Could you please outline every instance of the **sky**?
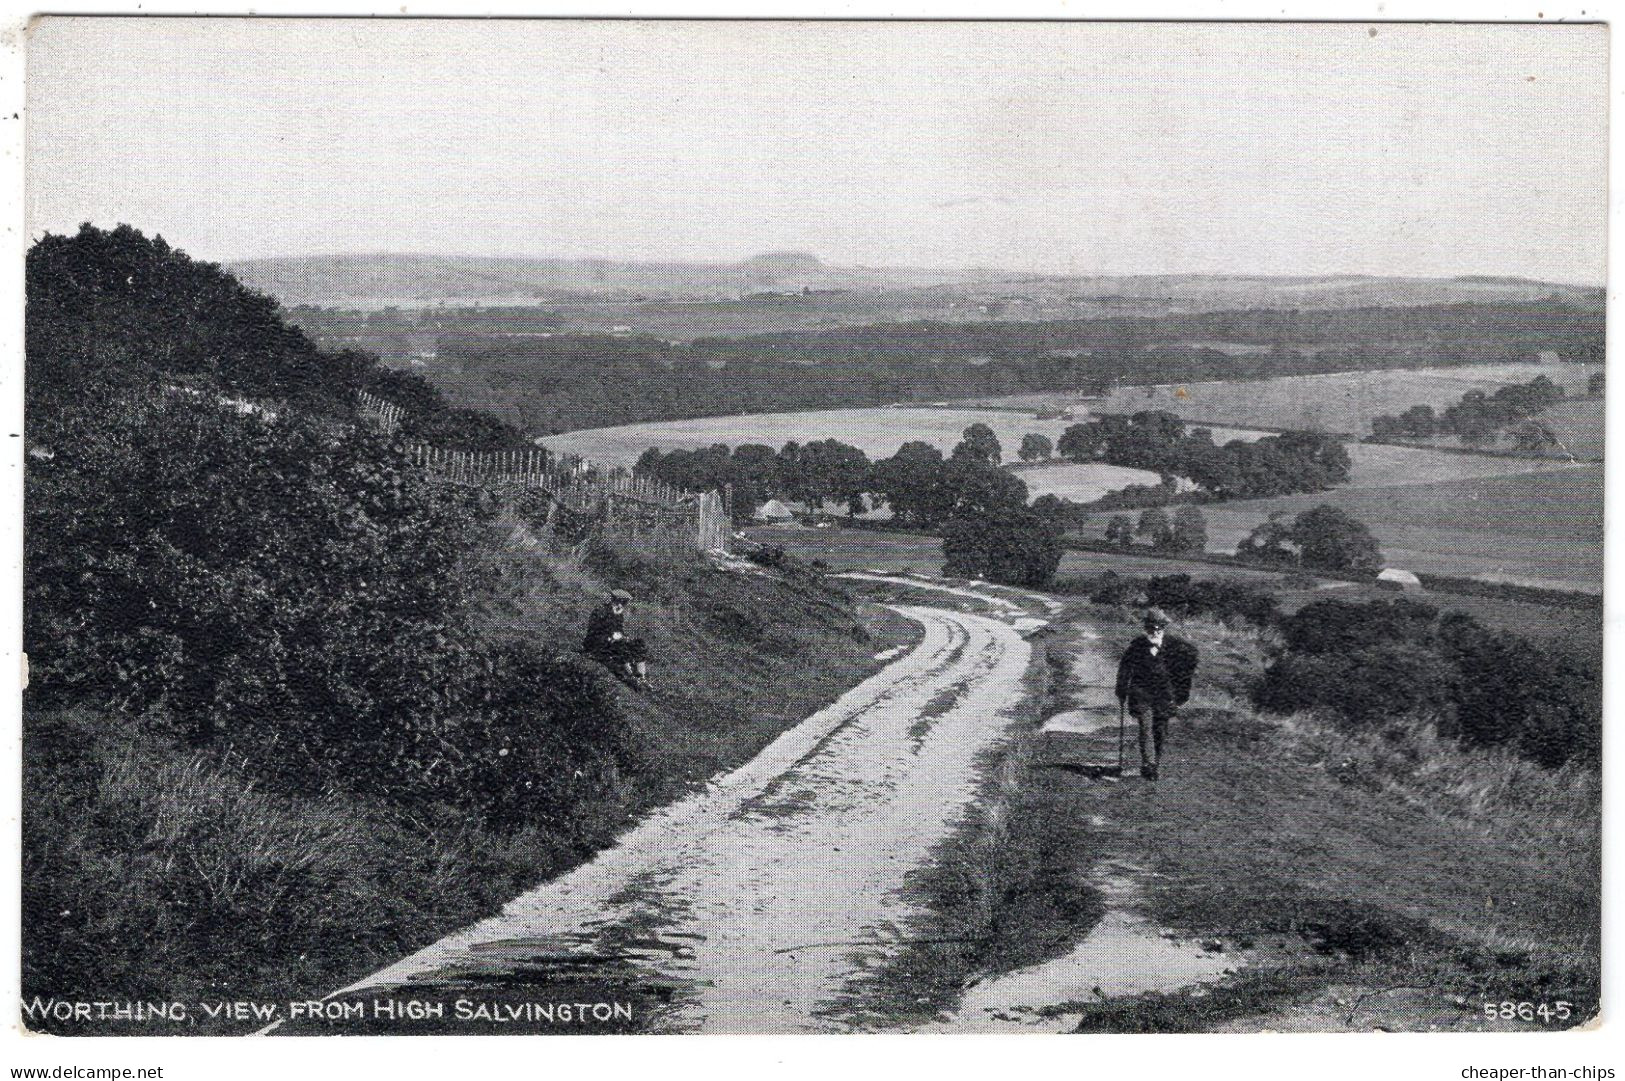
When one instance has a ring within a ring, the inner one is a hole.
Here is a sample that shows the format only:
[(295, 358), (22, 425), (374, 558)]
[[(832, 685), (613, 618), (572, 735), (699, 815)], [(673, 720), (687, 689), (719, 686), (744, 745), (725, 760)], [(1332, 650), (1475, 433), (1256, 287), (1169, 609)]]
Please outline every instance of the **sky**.
[(1496, 274), (1596, 285), (1606, 280), (1607, 29), (1594, 25), (652, 22), (44, 18), (29, 34), (25, 203), (31, 235), (126, 222), (208, 260), (359, 252), (730, 261), (767, 251), (804, 250), (839, 265), (970, 267), (1073, 274)]

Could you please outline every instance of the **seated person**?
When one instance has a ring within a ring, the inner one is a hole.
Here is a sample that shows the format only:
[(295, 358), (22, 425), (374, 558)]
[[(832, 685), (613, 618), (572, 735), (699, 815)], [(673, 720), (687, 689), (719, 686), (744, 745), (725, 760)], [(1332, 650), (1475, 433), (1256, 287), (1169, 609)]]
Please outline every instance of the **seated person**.
[(605, 604), (596, 609), (590, 617), (582, 649), (585, 654), (607, 667), (619, 678), (635, 686), (641, 686), (647, 683), (646, 647), (641, 639), (630, 638), (625, 634), (624, 616), (632, 597), (625, 589), (614, 589)]

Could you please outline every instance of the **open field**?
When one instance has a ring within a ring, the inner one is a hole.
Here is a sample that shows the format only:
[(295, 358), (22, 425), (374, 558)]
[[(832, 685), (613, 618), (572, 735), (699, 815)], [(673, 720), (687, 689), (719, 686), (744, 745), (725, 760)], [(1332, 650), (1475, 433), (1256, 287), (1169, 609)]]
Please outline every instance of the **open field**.
[(1160, 479), (1155, 472), (1099, 463), (1066, 463), (1021, 469), (1013, 471), (1028, 487), (1030, 497), (1034, 499), (1049, 493), (1075, 502), (1086, 503), (1098, 500), (1109, 492), (1119, 490), (1130, 485), (1156, 485)]
[(986, 423), (1000, 439), (1006, 462), (1014, 460), (1023, 435), (1037, 432), (1057, 442), (1064, 429), (1078, 420), (1038, 420), (1024, 413), (966, 409), (894, 408), (849, 409), (725, 416), (658, 422), (578, 431), (547, 437), (545, 444), (556, 453), (574, 453), (606, 465), (630, 465), (651, 445), (666, 449), (694, 449), (716, 444), (762, 443), (777, 448), (792, 440), (799, 442), (833, 438), (864, 450), (872, 459), (892, 456), (903, 443), (913, 440), (927, 441), (947, 454), (961, 438), (964, 429), (974, 423)]
[[(1222, 566), (1195, 560), (1161, 558), (1132, 551), (1122, 553), (1067, 550), (1057, 573), (1059, 577), (1097, 575), (1109, 570), (1123, 576), (1144, 577), (1185, 573), (1196, 579), (1220, 579), (1253, 583), (1276, 594), (1283, 610), (1290, 613), (1315, 600), (1332, 598), (1354, 602), (1395, 598), (1395, 593), (1368, 585), (1312, 576), (1309, 587), (1289, 587), (1280, 572), (1259, 568)], [(923, 535), (840, 528), (760, 527), (747, 530), (752, 540), (781, 546), (801, 560), (823, 559), (833, 570), (884, 569), (940, 574), (943, 562), (940, 539)], [(1494, 597), (1428, 592), (1420, 598), (1442, 609), (1466, 612), (1486, 624), (1541, 639), (1561, 640), (1592, 654), (1599, 648), (1602, 634), (1601, 608), (1564, 608)]]
[(1434, 483), (1530, 473), (1565, 471), (1571, 466), (1565, 461), (1540, 458), (1522, 458), (1458, 453), (1422, 447), (1351, 443), (1345, 445), (1351, 460), (1350, 480), (1344, 489), (1373, 488)]
[[(1192, 419), (1242, 427), (1274, 429), (1311, 429), (1362, 436), (1368, 433), (1373, 416), (1398, 413), (1414, 405), (1425, 404), (1437, 409), (1455, 403), (1470, 389), (1490, 391), (1544, 374), (1573, 394), (1584, 393), (1587, 377), (1598, 369), (1595, 365), (1526, 363), (1476, 365), (1405, 370), (1349, 372), (1259, 380), (1184, 384), (1177, 386), (1128, 386), (1116, 388), (1106, 399), (1087, 403), (1093, 412), (1130, 413), (1147, 409), (1166, 410)], [(982, 403), (1016, 407), (1062, 399), (1062, 395), (1023, 395), (1012, 398), (986, 399)]]
[(1580, 466), (1546, 472), (1383, 487), (1338, 489), (1334, 492), (1205, 506), (1211, 550), (1231, 550), (1250, 530), (1274, 512), (1292, 515), (1322, 503), (1338, 506), (1366, 524), (1376, 536), (1390, 565), (1421, 572), (1466, 575), (1483, 579), (1598, 593), (1602, 586), (1602, 466)]

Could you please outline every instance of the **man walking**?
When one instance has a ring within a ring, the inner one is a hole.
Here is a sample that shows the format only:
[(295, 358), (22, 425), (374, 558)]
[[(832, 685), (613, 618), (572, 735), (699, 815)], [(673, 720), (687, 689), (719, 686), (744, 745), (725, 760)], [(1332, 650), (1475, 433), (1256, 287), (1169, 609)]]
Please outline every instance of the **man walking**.
[(1188, 699), (1198, 659), (1197, 647), (1184, 640), (1165, 633), (1170, 620), (1161, 610), (1151, 607), (1143, 618), (1144, 633), (1133, 641), (1121, 657), (1116, 684), (1116, 695), (1138, 722), (1143, 777), (1156, 781), (1168, 722)]

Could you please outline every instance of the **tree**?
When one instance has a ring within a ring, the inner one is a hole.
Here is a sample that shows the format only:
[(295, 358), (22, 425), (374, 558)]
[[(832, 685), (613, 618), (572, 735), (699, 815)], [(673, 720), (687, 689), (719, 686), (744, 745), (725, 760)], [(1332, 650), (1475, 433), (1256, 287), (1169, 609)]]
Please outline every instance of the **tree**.
[(1172, 533), (1169, 548), (1179, 552), (1201, 552), (1205, 550), (1207, 539), (1207, 530), (1204, 516), (1198, 508), (1190, 505), (1185, 505), (1178, 508), (1174, 515)]
[(1237, 547), (1237, 557), (1245, 561), (1276, 565), (1294, 563), (1298, 554), (1287, 546), (1292, 536), (1292, 526), (1282, 520), (1278, 511), (1255, 527)]
[(1124, 548), (1129, 548), (1133, 544), (1134, 526), (1130, 517), (1126, 515), (1114, 515), (1108, 523), (1105, 532), (1105, 540), (1110, 544)]
[(1561, 444), (1552, 430), (1546, 423), (1534, 420), (1527, 420), (1513, 429), (1511, 433), (1516, 451), (1523, 453), (1537, 454), (1547, 450), (1559, 448)]
[(1048, 459), (1052, 456), (1054, 449), (1053, 445), (1049, 438), (1039, 433), (1029, 433), (1023, 437), (1019, 452), (1019, 456), (1022, 461), (1029, 462)]
[(962, 433), (963, 439), (954, 449), (951, 457), (956, 461), (975, 461), (997, 466), (1000, 462), (1002, 457), (1002, 448), (995, 434), (989, 426), (984, 423), (978, 422), (967, 426)]
[(833, 439), (825, 439), (805, 444), (801, 447), (798, 461), (803, 489), (811, 509), (816, 509), (826, 500), (847, 505), (848, 513), (858, 513), (867, 508), (864, 499), (869, 477), (869, 460), (861, 449)]
[(1082, 462), (1105, 459), (1113, 460), (1113, 449), (1127, 438), (1130, 426), (1128, 418), (1118, 415), (1110, 414), (1088, 422), (1071, 425), (1064, 430), (1057, 445), (1057, 452), (1069, 461)]
[(1142, 512), (1135, 530), (1137, 536), (1147, 539), (1151, 546), (1160, 550), (1169, 549), (1173, 535), (1173, 530), (1166, 512), (1160, 508), (1149, 508)]
[(908, 441), (892, 457), (875, 462), (871, 468), (867, 487), (884, 500), (899, 522), (929, 529), (941, 524), (952, 512), (955, 496), (949, 469), (940, 450), (924, 441)]
[(973, 578), (1038, 589), (1050, 582), (1062, 556), (1061, 532), (1050, 523), (1030, 511), (1005, 508), (990, 514), (955, 515), (943, 528), (944, 573), (951, 576)]
[(733, 510), (736, 518), (749, 518), (758, 506), (777, 494), (778, 474), (777, 456), (771, 447), (763, 444), (742, 444), (734, 448), (732, 455)]
[(953, 515), (957, 517), (974, 516), (989, 516), (1026, 509), (1028, 497), (1027, 485), (1008, 470), (976, 460), (961, 459), (950, 463), (947, 470), (954, 495)]
[(1402, 434), (1418, 438), (1427, 438), (1436, 434), (1438, 422), (1434, 409), (1430, 405), (1422, 404), (1410, 408), (1399, 416), (1400, 430)]
[(1069, 500), (1051, 493), (1047, 493), (1034, 500), (1031, 506), (1032, 511), (1064, 531), (1079, 519), (1078, 505)]
[(1301, 513), (1294, 521), (1288, 539), (1297, 546), (1299, 560), (1304, 566), (1359, 575), (1375, 575), (1382, 567), (1382, 556), (1376, 540), (1364, 524), (1338, 508), (1324, 504)]

